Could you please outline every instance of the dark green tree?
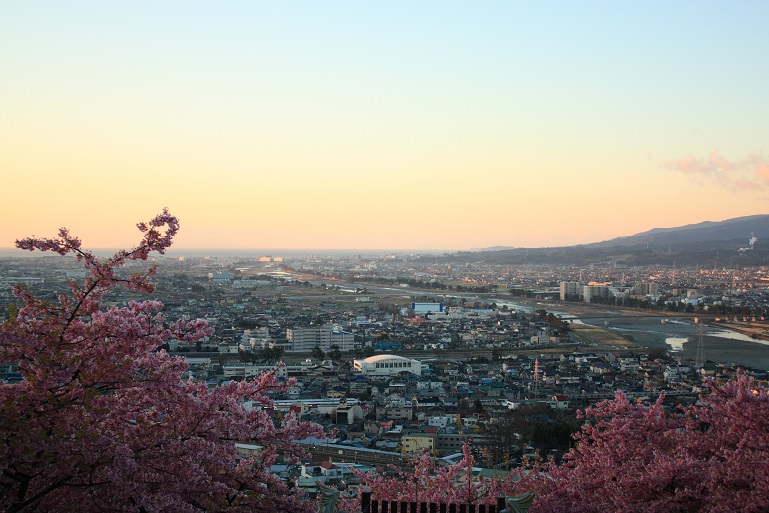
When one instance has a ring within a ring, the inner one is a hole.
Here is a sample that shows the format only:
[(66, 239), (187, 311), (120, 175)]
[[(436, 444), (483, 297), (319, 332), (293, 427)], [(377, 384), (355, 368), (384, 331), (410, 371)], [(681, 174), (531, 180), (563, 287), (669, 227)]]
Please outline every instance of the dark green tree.
[(323, 360), (326, 358), (326, 354), (319, 346), (315, 346), (312, 350), (311, 353), (313, 358), (317, 360)]

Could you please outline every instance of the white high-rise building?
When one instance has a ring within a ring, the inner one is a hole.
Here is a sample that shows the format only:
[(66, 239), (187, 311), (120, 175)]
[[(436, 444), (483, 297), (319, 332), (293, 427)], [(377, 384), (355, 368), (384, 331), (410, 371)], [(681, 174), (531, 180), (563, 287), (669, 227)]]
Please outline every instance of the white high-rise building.
[(607, 286), (600, 286), (588, 285), (583, 287), (583, 299), (585, 303), (590, 303), (594, 297), (608, 297), (609, 293), (609, 290)]
[(582, 291), (580, 282), (576, 282), (562, 281), (560, 284), (560, 300), (566, 300), (568, 295), (569, 296), (573, 297), (577, 296), (581, 296)]

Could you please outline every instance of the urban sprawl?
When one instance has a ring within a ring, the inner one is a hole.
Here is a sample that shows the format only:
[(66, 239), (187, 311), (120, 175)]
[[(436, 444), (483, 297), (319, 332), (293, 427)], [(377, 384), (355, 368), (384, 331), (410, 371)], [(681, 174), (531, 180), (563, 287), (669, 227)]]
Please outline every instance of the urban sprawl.
[[(462, 445), (470, 442), (481, 472), (492, 474), (518, 466), (526, 457), (559, 457), (568, 449), (572, 434), (579, 426), (576, 411), (621, 391), (637, 402), (655, 401), (662, 391), (668, 404), (695, 401), (705, 375), (724, 379), (743, 371), (765, 381), (766, 369), (711, 360), (697, 339), (687, 339), (690, 357), (669, 347), (648, 347), (584, 318), (618, 317), (656, 319), (660, 325), (672, 322), (723, 327), (760, 344), (768, 338), (769, 269), (729, 266), (708, 269), (525, 266), (494, 266), (430, 256), (393, 254), (377, 256), (311, 257), (158, 257), (157, 290), (152, 298), (164, 302), (167, 318), (206, 319), (216, 333), (192, 346), (170, 339), (162, 348), (188, 359), (188, 378), (207, 382), (211, 388), (229, 380), (247, 380), (272, 369), (290, 385), (274, 397), (275, 416), (291, 410), (327, 428), (328, 438), (305, 440), (314, 458), (298, 464), (278, 464), (272, 471), (313, 493), (319, 484), (355, 486), (353, 471), (387, 463), (401, 465), (427, 450), (447, 466), (462, 457)], [(0, 301), (3, 313), (14, 307), (12, 287), (23, 283), (44, 299), (56, 300), (68, 280), (82, 280), (86, 274), (73, 258), (20, 256), (0, 258)], [(143, 296), (115, 289), (106, 303), (120, 306)], [(12, 364), (3, 365), (3, 380), (19, 379)], [(241, 444), (239, 451), (244, 458), (260, 447)]]

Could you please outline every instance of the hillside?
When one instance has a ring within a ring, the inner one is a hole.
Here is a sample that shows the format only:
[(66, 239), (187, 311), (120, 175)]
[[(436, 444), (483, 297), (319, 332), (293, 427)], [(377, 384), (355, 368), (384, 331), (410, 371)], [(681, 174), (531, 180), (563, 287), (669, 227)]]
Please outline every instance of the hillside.
[(454, 260), (510, 265), (523, 264), (582, 265), (593, 263), (601, 263), (634, 266), (651, 265), (665, 265), (710, 267), (730, 265), (739, 266), (769, 265), (769, 215), (755, 215), (714, 222), (709, 221), (673, 228), (657, 228), (634, 235), (583, 245), (542, 248), (523, 248), (458, 252), (444, 257)]

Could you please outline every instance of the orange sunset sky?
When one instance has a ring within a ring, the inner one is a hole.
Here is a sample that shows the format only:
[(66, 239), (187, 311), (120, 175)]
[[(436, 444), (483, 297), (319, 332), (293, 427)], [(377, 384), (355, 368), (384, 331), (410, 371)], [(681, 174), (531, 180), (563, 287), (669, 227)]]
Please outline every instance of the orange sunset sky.
[(54, 235), (64, 225), (92, 248), (130, 246), (139, 240), (134, 225), (168, 207), (183, 223), (176, 248), (468, 249), (498, 245), (532, 247), (588, 243), (652, 229), (768, 212), (769, 202), (769, 1), (651, 1), (646, 2), (264, 1), (3, 2), (0, 6), (0, 247), (12, 247), (17, 237)]

